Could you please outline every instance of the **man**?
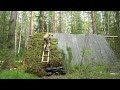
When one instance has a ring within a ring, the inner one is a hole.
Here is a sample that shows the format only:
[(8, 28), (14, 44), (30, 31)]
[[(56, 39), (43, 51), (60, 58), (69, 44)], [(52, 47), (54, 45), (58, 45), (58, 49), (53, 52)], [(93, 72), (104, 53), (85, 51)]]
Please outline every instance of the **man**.
[(51, 33), (46, 33), (44, 37), (44, 43), (45, 41), (44, 45), (44, 49), (45, 51), (49, 51), (50, 41), (53, 36), (53, 34)]

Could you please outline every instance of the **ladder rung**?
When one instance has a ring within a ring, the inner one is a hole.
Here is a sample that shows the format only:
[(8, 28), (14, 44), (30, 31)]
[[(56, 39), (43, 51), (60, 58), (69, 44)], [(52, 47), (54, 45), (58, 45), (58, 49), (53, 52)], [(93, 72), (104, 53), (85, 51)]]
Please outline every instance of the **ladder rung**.
[(45, 52), (50, 52), (50, 50), (45, 50)]
[(43, 55), (48, 57), (50, 56), (47, 55)]
[(44, 62), (50, 62), (48, 61), (41, 61)]
[[(50, 50), (47, 50), (43, 51), (42, 57), (42, 61), (40, 62), (49, 62), (49, 54)], [(45, 57), (48, 57), (46, 59), (48, 60), (44, 60)], [(46, 54), (48, 55), (45, 55), (45, 53), (46, 51), (47, 53)], [(45, 49), (45, 45), (44, 43), (44, 47)]]

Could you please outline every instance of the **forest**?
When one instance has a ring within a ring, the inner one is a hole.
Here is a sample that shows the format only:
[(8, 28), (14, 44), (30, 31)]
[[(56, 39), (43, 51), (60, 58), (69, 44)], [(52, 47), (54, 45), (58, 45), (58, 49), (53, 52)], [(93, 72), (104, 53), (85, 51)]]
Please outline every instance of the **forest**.
[[(120, 79), (120, 22), (120, 11), (0, 11), (0, 79), (107, 79)], [(47, 37), (50, 41), (50, 45), (45, 44), (45, 37), (46, 34), (51, 34), (53, 37)], [(44, 46), (49, 47), (49, 51), (44, 51)], [(46, 59), (48, 61), (43, 61)]]

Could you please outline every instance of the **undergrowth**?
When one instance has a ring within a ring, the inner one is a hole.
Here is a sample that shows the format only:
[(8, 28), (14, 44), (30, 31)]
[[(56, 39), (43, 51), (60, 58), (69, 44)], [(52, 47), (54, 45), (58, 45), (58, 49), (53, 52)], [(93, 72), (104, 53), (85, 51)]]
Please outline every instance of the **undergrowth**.
[(94, 63), (92, 64), (80, 64), (72, 65), (70, 70), (71, 72), (72, 73), (68, 73), (65, 78), (70, 79), (119, 79), (120, 78), (120, 74), (118, 70), (116, 73), (116, 69), (120, 68), (119, 67), (111, 65), (105, 64), (101, 63), (103, 64)]

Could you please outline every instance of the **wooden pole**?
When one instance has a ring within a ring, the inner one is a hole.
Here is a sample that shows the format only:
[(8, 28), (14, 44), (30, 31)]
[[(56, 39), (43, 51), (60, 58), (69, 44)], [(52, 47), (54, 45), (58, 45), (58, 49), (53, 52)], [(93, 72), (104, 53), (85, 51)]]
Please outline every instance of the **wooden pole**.
[(117, 38), (119, 36), (103, 36), (106, 38)]

